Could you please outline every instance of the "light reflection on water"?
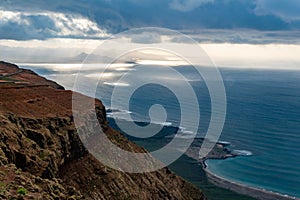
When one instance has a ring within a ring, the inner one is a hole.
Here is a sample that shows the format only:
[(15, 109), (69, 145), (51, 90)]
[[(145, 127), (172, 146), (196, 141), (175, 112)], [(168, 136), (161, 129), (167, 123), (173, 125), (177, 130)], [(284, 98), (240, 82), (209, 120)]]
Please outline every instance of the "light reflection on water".
[[(299, 132), (300, 128), (300, 71), (289, 71), (222, 69), (221, 72), (224, 79), (228, 101), (228, 110), (226, 122), (221, 139), (230, 142), (235, 149), (251, 151), (254, 155), (250, 157), (243, 157), (227, 160), (214, 160), (208, 162), (210, 169), (215, 173), (228, 179), (246, 184), (300, 197), (300, 150), (299, 146), (300, 142)], [(166, 122), (176, 126), (180, 113), (178, 113), (178, 103), (171, 92), (153, 85), (147, 85), (133, 96), (131, 113), (133, 120), (148, 121), (148, 108), (151, 103), (159, 103), (164, 104), (169, 114)], [(109, 109), (110, 107), (110, 95), (119, 78), (125, 73), (133, 73), (133, 68), (138, 75), (136, 78), (145, 79), (150, 76), (159, 79), (167, 79), (169, 83), (180, 87), (182, 80), (166, 74), (163, 67), (153, 66), (157, 68), (152, 74), (145, 74), (137, 72), (133, 64), (110, 67), (101, 79), (105, 83), (98, 88), (96, 96), (100, 98)], [(210, 103), (207, 88), (201, 78), (194, 70), (186, 66), (177, 68), (198, 92), (199, 103), (201, 112), (199, 135), (203, 135), (207, 129), (210, 116)], [(78, 65), (74, 65), (74, 69), (70, 64), (64, 71), (63, 65), (51, 66), (36, 65), (34, 66), (25, 66), (36, 71), (41, 75), (58, 82), (68, 89), (71, 89), (77, 73)], [(101, 75), (95, 68), (91, 67), (84, 74), (87, 80), (84, 86), (87, 95), (93, 95), (88, 85)], [(113, 116), (122, 118), (122, 112), (128, 112), (128, 110), (123, 110), (122, 101), (120, 97), (118, 109), (122, 111)], [(129, 89), (131, 82), (123, 83), (124, 90)], [(180, 127), (187, 131), (188, 127)], [(193, 112), (193, 107), (190, 107), (190, 112)]]

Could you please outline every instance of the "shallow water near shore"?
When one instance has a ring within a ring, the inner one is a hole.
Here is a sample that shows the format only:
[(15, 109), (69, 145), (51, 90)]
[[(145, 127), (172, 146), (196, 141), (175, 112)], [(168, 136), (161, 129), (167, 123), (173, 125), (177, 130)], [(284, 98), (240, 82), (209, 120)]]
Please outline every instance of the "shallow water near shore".
[[(300, 142), (300, 71), (287, 71), (222, 69), (221, 73), (223, 77), (227, 95), (228, 104), (226, 122), (220, 140), (226, 141), (231, 143), (231, 148), (235, 150), (240, 150), (251, 152), (252, 156), (242, 156), (235, 158), (223, 160), (208, 160), (207, 163), (210, 171), (215, 174), (226, 179), (254, 187), (260, 188), (293, 196), (300, 197), (300, 150), (299, 146)], [(164, 105), (168, 114), (166, 130), (174, 131), (174, 127), (178, 127), (180, 131), (189, 135), (189, 127), (179, 127), (180, 116), (180, 112), (178, 112), (179, 104), (174, 95), (164, 88), (153, 85), (149, 85), (142, 88), (135, 93), (131, 101), (130, 111), (123, 109), (122, 100), (120, 98), (119, 105), (114, 113), (107, 113), (113, 118), (122, 118), (126, 112), (130, 114), (133, 120), (143, 122), (149, 122), (149, 115), (148, 117), (149, 106), (154, 103)], [(197, 135), (200, 137), (204, 136), (208, 126), (210, 117), (210, 103), (209, 94), (204, 82), (195, 78), (192, 70), (183, 67), (178, 69), (181, 72), (186, 73), (192, 85), (200, 93), (197, 93), (201, 112), (201, 118), (200, 127)], [(71, 90), (72, 80), (68, 82), (65, 75), (71, 76), (74, 72), (68, 71), (63, 73), (52, 71), (50, 69), (37, 71), (42, 75), (54, 80)], [(103, 87), (97, 89), (97, 97), (102, 100), (107, 108), (110, 108), (110, 91), (114, 85), (112, 84), (107, 84)], [(124, 90), (129, 88), (131, 84), (123, 85)], [(87, 81), (86, 94), (90, 94)], [(189, 112), (193, 112), (193, 107), (189, 107)], [(179, 84), (180, 82), (175, 82), (171, 84)], [(32, 70), (37, 69), (36, 65)], [(151, 138), (152, 141), (158, 138)], [(43, 65), (38, 68), (43, 69)], [(197, 171), (194, 176), (198, 176)], [(159, 74), (153, 74), (154, 77)], [(191, 173), (183, 171), (182, 173)]]
[[(231, 142), (234, 148), (243, 149), (253, 152), (253, 156), (249, 157), (240, 157), (224, 160), (208, 160), (207, 163), (210, 171), (226, 179), (254, 187), (256, 187), (294, 197), (300, 197), (300, 150), (299, 146), (300, 140), (300, 75), (299, 71), (291, 72), (266, 72), (266, 78), (262, 77), (256, 81), (241, 81), (238, 85), (232, 86), (227, 88), (228, 102), (228, 106), (227, 121), (221, 138)], [(252, 74), (258, 74), (258, 72), (252, 72)]]

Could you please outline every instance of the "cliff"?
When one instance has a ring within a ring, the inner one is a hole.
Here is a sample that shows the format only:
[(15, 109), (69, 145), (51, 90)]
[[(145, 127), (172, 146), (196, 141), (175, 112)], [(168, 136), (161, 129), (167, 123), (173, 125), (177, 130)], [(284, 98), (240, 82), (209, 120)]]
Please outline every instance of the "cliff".
[[(15, 65), (0, 61), (0, 182), (0, 199), (206, 199), (201, 191), (166, 168), (151, 173), (135, 174), (125, 173), (106, 167), (94, 158), (84, 147), (76, 131), (72, 114), (72, 91), (68, 91), (56, 83), (46, 79), (29, 70), (21, 69)], [(129, 149), (139, 153), (146, 151), (130, 141), (118, 132), (109, 127), (106, 117), (105, 109), (100, 100), (95, 100), (98, 119), (106, 135), (115, 143), (124, 149)], [(82, 98), (90, 98), (83, 95), (77, 94)]]

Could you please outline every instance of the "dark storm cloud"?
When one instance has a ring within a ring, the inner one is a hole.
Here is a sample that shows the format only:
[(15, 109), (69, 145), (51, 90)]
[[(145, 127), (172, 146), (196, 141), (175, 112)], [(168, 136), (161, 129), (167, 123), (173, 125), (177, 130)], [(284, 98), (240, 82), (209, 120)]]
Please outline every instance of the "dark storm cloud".
[(296, 20), (300, 20), (300, 1), (298, 0), (284, 0), (286, 1), (278, 0), (256, 0), (256, 7), (255, 12), (259, 15), (272, 14), (278, 16), (284, 20), (289, 22), (292, 21)]
[[(5, 0), (0, 2), (0, 10), (5, 11), (18, 11), (22, 17), (19, 21), (12, 18), (8, 19), (2, 15), (0, 19), (0, 37), (6, 39), (44, 39), (54, 37), (63, 37), (92, 38), (101, 36), (101, 31), (107, 31), (111, 33), (117, 33), (132, 28), (150, 26), (156, 26), (180, 30), (185, 29), (191, 30), (206, 29), (222, 29), (233, 30), (241, 28), (259, 30), (287, 30), (300, 28), (300, 16), (298, 11), (300, 8), (300, 4), (298, 0), (288, 0), (284, 1), (278, 0), (163, 0), (88, 0), (67, 0), (63, 1), (59, 0), (46, 1), (38, 0)], [(75, 25), (79, 22), (72, 18), (88, 19), (91, 23), (85, 28)], [(51, 16), (47, 16), (47, 13), (55, 13)], [(56, 17), (59, 13), (64, 16)], [(26, 15), (22, 15), (25, 11)], [(232, 40), (240, 40), (236, 38)]]

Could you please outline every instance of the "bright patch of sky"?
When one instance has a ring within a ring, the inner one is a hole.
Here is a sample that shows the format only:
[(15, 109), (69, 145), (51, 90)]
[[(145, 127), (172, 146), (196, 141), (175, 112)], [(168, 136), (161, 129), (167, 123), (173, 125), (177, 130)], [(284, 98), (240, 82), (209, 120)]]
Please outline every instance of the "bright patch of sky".
[[(299, 57), (300, 53), (300, 1), (296, 0), (170, 0), (163, 1), (159, 0), (147, 0), (143, 1), (133, 0), (92, 0), (88, 1), (80, 0), (76, 1), (70, 0), (54, 0), (50, 3), (45, 1), (33, 0), (2, 0), (0, 4), (0, 60), (21, 63), (79, 63), (107, 38), (114, 34), (134, 27), (155, 26), (176, 29), (190, 36), (201, 45), (216, 64), (222, 66), (256, 68), (280, 68), (293, 69), (298, 68), (300, 61)], [(177, 38), (166, 35), (159, 35), (145, 33), (128, 39), (130, 45), (145, 43), (146, 45), (156, 43), (177, 44), (179, 48), (185, 48), (193, 56), (197, 56), (197, 52), (193, 52), (191, 45)], [(186, 61), (172, 55), (155, 54), (155, 52), (143, 52), (148, 55), (145, 59), (138, 59), (140, 54), (136, 55), (135, 61), (139, 63), (175, 65), (182, 64)], [(108, 48), (105, 55), (116, 55), (118, 50)], [(119, 48), (128, 48), (125, 44)]]
[(55, 38), (96, 38), (107, 37), (108, 35), (105, 30), (101, 28), (98, 24), (85, 17), (78, 15), (65, 14), (61, 13), (53, 12), (38, 12), (34, 13), (13, 11), (8, 11), (0, 10), (0, 37), (7, 39), (18, 40), (38, 39)]

